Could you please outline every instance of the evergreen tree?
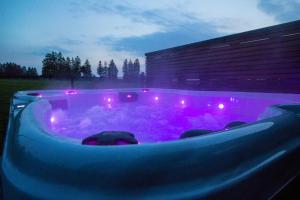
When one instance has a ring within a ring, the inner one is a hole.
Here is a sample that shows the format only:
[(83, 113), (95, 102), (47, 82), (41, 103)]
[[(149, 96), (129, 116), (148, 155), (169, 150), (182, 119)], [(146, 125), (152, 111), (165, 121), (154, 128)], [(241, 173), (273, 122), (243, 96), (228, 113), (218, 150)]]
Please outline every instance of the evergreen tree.
[(81, 70), (80, 72), (81, 66), (81, 61), (79, 57), (77, 56), (73, 59), (72, 57), (71, 62), (71, 71), (72, 77), (77, 78), (79, 78), (81, 74)]
[(4, 65), (0, 63), (0, 77), (4, 77), (5, 75)]
[(106, 79), (108, 78), (108, 70), (107, 63), (105, 60), (103, 70), (103, 78)]
[(128, 80), (128, 62), (126, 58), (123, 63), (122, 72), (123, 70), (123, 78), (124, 80)]
[(68, 56), (65, 61), (65, 67), (66, 73), (64, 77), (66, 78), (70, 78), (71, 76), (71, 60)]
[(15, 78), (34, 78), (38, 77), (38, 75), (36, 69), (37, 68), (31, 67), (26, 68), (25, 66), (21, 67), (21, 66), (15, 63), (5, 63), (1, 64), (0, 62), (0, 77)]
[(99, 61), (97, 69), (97, 74), (99, 75), (100, 79), (105, 79), (106, 77), (106, 73), (104, 67), (103, 68), (102, 63), (103, 62)]
[(138, 59), (136, 59), (133, 64), (133, 76), (136, 81), (139, 77), (140, 73), (140, 64)]
[(34, 77), (38, 77), (38, 74), (36, 68), (32, 67), (31, 76)]
[(45, 57), (42, 62), (43, 64), (42, 72), (42, 76), (46, 78), (54, 78), (56, 74), (57, 69), (56, 68), (56, 63), (57, 53), (55, 52), (50, 52), (52, 53), (47, 53), (45, 56)]
[(55, 67), (56, 65), (55, 77), (58, 78), (65, 78), (67, 73), (66, 65), (66, 61), (61, 52), (60, 51), (57, 55), (56, 53), (56, 60)]
[(68, 68), (66, 65), (66, 61), (61, 52), (52, 52), (46, 54), (44, 59), (43, 60), (42, 76), (48, 78), (63, 78), (67, 77), (68, 72)]
[(36, 69), (37, 68), (29, 67), (27, 69), (26, 76), (30, 78), (34, 78), (38, 76)]
[(134, 66), (130, 58), (128, 65), (128, 78), (129, 80), (133, 80), (134, 68)]
[(28, 71), (29, 67), (28, 70), (24, 65), (22, 68), (22, 75), (21, 76), (25, 78), (28, 77)]
[(83, 66), (82, 67), (82, 68), (81, 72), (83, 73), (83, 77), (86, 78), (91, 78), (92, 76), (91, 70), (91, 66), (88, 60), (87, 58)]
[(111, 60), (108, 68), (108, 78), (112, 80), (113, 80), (117, 79), (118, 71), (118, 70), (113, 60)]

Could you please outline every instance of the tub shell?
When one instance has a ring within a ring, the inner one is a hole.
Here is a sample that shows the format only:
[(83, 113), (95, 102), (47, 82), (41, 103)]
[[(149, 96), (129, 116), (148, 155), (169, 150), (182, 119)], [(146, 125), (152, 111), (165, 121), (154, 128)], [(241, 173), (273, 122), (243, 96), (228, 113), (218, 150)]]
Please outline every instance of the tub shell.
[[(38, 110), (42, 111), (47, 102), (39, 97), (26, 96), (26, 92), (17, 92), (12, 99), (9, 120), (2, 161), (2, 183), (4, 199), (165, 199), (266, 199), (271, 197), (279, 191), (291, 180), (299, 174), (300, 166), (300, 105), (296, 104), (288, 105), (275, 105), (270, 107), (270, 111), (278, 114), (236, 129), (227, 130), (185, 140), (139, 145), (105, 146), (88, 146), (75, 143), (55, 137), (48, 133), (34, 113)], [(299, 98), (299, 95), (285, 94), (256, 94), (260, 95), (267, 95), (282, 96), (286, 98)], [(59, 96), (63, 91), (39, 91), (54, 96)], [(191, 91), (183, 91), (176, 90), (172, 92), (191, 93)], [(15, 108), (19, 104), (25, 104), (25, 108)], [(94, 93), (98, 92), (86, 90), (81, 92)], [(134, 91), (138, 89), (128, 89), (125, 91)], [(209, 95), (210, 92), (198, 92)]]

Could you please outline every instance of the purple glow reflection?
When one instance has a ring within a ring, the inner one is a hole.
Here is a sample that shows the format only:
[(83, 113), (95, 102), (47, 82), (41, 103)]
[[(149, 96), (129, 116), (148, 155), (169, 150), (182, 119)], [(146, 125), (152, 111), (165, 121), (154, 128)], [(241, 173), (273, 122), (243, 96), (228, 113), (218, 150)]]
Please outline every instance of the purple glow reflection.
[(128, 145), (129, 143), (123, 140), (118, 140), (114, 143), (117, 145)]
[(91, 141), (87, 141), (86, 144), (91, 145), (98, 145), (98, 142), (95, 140), (89, 140)]
[(219, 103), (221, 104), (218, 104), (218, 108), (221, 109), (221, 110), (225, 108), (224, 104), (223, 103)]
[(66, 90), (65, 93), (67, 95), (74, 95), (78, 93), (76, 90)]

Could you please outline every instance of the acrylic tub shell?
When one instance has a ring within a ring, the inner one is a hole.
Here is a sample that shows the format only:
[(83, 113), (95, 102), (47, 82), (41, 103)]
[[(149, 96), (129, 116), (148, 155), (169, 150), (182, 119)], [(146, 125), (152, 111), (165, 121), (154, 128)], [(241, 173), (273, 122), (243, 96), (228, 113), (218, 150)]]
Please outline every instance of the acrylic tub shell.
[(300, 139), (300, 105), (278, 105), (271, 108), (281, 113), (279, 115), (255, 122), (243, 127), (184, 140), (140, 145), (110, 146), (87, 146), (73, 143), (48, 134), (33, 113), (39, 108), (42, 113), (43, 100), (36, 101), (36, 97), (17, 97), (13, 102), (29, 103), (24, 109), (17, 110), (11, 109), (2, 162), (2, 180), (3, 194), (5, 199), (103, 199), (197, 199), (201, 198), (216, 199), (241, 199), (268, 198), (272, 196), (299, 173), (300, 165), (299, 155)]

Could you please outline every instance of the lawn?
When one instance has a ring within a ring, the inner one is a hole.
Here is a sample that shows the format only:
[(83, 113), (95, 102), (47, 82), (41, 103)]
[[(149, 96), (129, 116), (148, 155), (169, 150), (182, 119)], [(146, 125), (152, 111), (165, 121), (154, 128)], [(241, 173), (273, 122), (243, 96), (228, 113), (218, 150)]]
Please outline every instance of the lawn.
[(8, 115), (10, 99), (16, 91), (27, 90), (46, 89), (66, 87), (68, 83), (66, 82), (68, 81), (59, 81), (37, 80), (32, 80), (12, 79), (0, 79), (0, 132), (0, 140), (1, 150), (2, 148), (3, 136), (4, 136), (8, 118)]
[[(43, 79), (35, 80), (13, 79), (0, 79), (0, 135), (0, 152), (2, 152), (2, 145), (8, 118), (9, 105), (10, 99), (16, 91), (29, 90), (52, 89), (65, 89), (70, 87), (69, 81), (65, 80), (47, 80)], [(81, 80), (82, 81), (75, 81), (75, 87), (78, 88), (94, 89), (103, 88), (108, 88), (133, 87), (138, 86), (138, 84), (132, 83), (125, 83), (120, 80), (112, 81), (101, 82), (98, 80), (85, 81)]]

